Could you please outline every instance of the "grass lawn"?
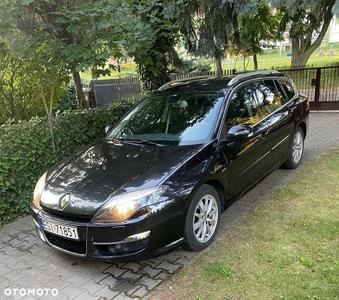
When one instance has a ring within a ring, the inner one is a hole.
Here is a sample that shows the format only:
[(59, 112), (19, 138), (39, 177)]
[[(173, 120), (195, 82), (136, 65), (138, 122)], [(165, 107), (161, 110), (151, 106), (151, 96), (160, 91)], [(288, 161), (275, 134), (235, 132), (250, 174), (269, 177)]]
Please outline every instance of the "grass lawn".
[(238, 223), (228, 232), (219, 238), (209, 251), (203, 252), (194, 263), (183, 268), (153, 294), (150, 299), (183, 299), (187, 300), (238, 299), (339, 299), (339, 186), (338, 182), (339, 166), (339, 147), (330, 151), (309, 165), (299, 173), (288, 186), (274, 192), (272, 196), (261, 203), (249, 216)]
[[(274, 49), (270, 50), (266, 50), (263, 54), (258, 55), (258, 61), (259, 69), (266, 69), (285, 68), (289, 68), (291, 64), (291, 58), (286, 55), (290, 52), (283, 49), (280, 54), (280, 49)], [(330, 45), (323, 43), (322, 48), (321, 46), (323, 55), (319, 57), (319, 49), (313, 53), (308, 61), (307, 66), (310, 67), (324, 66), (330, 64), (339, 63), (339, 43), (333, 43), (334, 51), (333, 55), (329, 56), (330, 50)], [(244, 68), (244, 67), (248, 70), (254, 70), (253, 60), (246, 58), (245, 60), (242, 56), (237, 58), (233, 58), (228, 62), (223, 64), (223, 69), (236, 69), (241, 72)]]
[[(286, 56), (289, 51), (283, 50), (280, 55), (280, 49), (273, 49), (271, 50), (267, 50), (262, 54), (258, 56), (258, 63), (260, 69), (270, 69), (280, 67), (284, 67), (289, 68), (291, 63), (291, 58)], [(319, 51), (315, 51), (311, 56), (308, 62), (308, 66), (324, 66), (328, 64), (339, 63), (339, 43), (334, 43), (334, 55), (329, 57), (330, 45), (324, 44), (322, 47), (323, 52), (323, 56), (319, 58)], [(249, 70), (253, 70), (254, 68), (252, 60), (241, 57), (234, 57), (229, 60), (225, 60), (223, 64), (223, 70), (232, 69), (236, 69), (241, 72), (244, 68), (244, 66)], [(132, 64), (128, 64), (128, 70), (119, 73), (113, 70), (110, 76), (106, 76), (103, 78), (119, 78), (120, 76), (125, 77), (131, 76), (132, 74), (136, 75), (136, 70), (133, 70)], [(81, 78), (86, 81), (91, 81), (91, 76), (89, 71), (85, 71), (81, 73)], [(211, 67), (214, 71), (214, 65), (212, 62)], [(210, 59), (207, 61), (211, 61)]]

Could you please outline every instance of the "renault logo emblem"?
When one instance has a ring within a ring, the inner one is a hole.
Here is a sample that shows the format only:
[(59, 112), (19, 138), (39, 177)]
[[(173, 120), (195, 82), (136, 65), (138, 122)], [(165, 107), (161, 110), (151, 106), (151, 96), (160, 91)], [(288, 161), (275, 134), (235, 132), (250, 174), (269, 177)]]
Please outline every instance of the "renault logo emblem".
[(68, 194), (64, 195), (64, 196), (60, 198), (59, 203), (59, 209), (62, 210), (67, 206), (70, 201), (70, 194)]

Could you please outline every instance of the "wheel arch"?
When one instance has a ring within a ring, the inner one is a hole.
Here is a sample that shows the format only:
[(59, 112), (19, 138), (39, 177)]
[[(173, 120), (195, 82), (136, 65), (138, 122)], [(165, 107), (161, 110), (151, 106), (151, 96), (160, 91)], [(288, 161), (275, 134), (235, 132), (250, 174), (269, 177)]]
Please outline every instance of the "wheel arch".
[(212, 186), (217, 192), (219, 196), (220, 199), (222, 212), (224, 211), (225, 203), (225, 189), (221, 182), (215, 179), (214, 179), (204, 182), (204, 184)]
[(300, 122), (296, 127), (296, 128), (299, 127), (302, 129), (304, 136), (304, 140), (306, 137), (307, 131), (307, 127), (305, 123), (306, 122)]
[(220, 188), (220, 182), (211, 180), (201, 184), (194, 195), (188, 211), (186, 217), (184, 229), (184, 247), (189, 250), (194, 251), (200, 251), (207, 248), (215, 240), (220, 224), (222, 209), (220, 195), (219, 193), (223, 191)]

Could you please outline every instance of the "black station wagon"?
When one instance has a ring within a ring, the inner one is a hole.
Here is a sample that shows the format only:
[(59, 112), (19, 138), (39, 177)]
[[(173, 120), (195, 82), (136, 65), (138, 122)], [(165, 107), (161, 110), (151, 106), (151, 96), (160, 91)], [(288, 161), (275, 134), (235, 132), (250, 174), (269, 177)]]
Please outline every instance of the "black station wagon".
[(108, 130), (105, 137), (62, 161), (44, 174), (36, 184), (31, 210), (39, 237), (51, 247), (76, 256), (109, 261), (118, 260), (140, 260), (180, 245), (194, 251), (202, 250), (212, 243), (217, 233), (222, 212), (233, 202), (266, 176), (279, 167), (297, 168), (302, 158), (309, 117), (309, 103), (307, 97), (299, 93), (289, 77), (277, 71), (262, 70), (225, 77), (199, 77), (169, 82), (136, 105), (122, 120)]

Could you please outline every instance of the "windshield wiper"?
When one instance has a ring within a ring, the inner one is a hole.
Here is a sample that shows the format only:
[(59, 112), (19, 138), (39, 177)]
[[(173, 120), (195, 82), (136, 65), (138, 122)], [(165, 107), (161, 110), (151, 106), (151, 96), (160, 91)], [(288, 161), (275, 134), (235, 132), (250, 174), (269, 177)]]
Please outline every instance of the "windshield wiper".
[(132, 144), (137, 145), (147, 145), (160, 146), (164, 146), (163, 144), (157, 143), (150, 140), (124, 140), (124, 143)]

